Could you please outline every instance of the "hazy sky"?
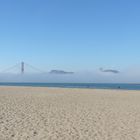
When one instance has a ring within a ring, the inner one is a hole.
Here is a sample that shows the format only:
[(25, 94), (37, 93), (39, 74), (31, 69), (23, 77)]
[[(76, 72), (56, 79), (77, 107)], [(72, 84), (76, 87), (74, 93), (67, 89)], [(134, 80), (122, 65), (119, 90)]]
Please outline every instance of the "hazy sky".
[(125, 72), (126, 71), (135, 79), (139, 73), (140, 66), (140, 0), (69, 0), (0, 0), (0, 69), (3, 69), (21, 61), (24, 61), (45, 70), (58, 69), (80, 72), (82, 71), (87, 72), (97, 71), (100, 67), (107, 69), (114, 69)]

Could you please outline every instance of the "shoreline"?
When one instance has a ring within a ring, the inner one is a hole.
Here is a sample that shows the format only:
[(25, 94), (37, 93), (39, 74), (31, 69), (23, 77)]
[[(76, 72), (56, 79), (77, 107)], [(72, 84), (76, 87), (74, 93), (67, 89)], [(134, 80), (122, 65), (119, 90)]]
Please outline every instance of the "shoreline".
[(72, 88), (85, 89), (96, 89), (111, 90), (136, 90), (140, 91), (140, 84), (129, 84), (123, 83), (125, 84), (121, 83), (111, 83), (113, 84), (109, 83), (0, 83), (0, 86), (14, 86), (18, 87), (16, 86), (31, 87), (41, 87), (56, 88), (70, 88), (74, 89)]
[(0, 86), (0, 88), (12, 88), (10, 89), (15, 88), (19, 89), (17, 88), (21, 89), (19, 88), (33, 89), (49, 89), (64, 90), (85, 90), (96, 91), (94, 90), (99, 91), (125, 91), (134, 92), (132, 91), (136, 92), (134, 91), (139, 92), (140, 92), (140, 90), (135, 90), (137, 89), (133, 90), (135, 89), (123, 89), (119, 88), (121, 89), (116, 89), (102, 88), (84, 88), (70, 87), (50, 87), (36, 86)]

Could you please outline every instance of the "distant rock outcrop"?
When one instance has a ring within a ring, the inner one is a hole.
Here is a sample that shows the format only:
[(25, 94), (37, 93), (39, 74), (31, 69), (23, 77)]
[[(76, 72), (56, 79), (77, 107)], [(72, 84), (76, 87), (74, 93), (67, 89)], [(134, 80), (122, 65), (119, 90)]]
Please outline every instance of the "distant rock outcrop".
[(61, 70), (52, 70), (48, 73), (53, 74), (74, 74), (74, 72), (68, 72)]
[(120, 71), (111, 69), (107, 69), (105, 70), (102, 68), (100, 68), (100, 71), (103, 72), (108, 73), (112, 73), (116, 74), (120, 73)]

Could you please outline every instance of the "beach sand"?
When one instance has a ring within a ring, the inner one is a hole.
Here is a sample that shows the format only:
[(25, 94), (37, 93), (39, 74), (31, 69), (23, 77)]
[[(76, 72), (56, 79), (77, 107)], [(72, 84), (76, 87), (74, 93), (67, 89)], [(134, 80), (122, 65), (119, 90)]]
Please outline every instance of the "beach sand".
[(140, 91), (109, 90), (85, 89), (42, 88), (34, 87), (0, 87), (0, 140), (140, 140)]

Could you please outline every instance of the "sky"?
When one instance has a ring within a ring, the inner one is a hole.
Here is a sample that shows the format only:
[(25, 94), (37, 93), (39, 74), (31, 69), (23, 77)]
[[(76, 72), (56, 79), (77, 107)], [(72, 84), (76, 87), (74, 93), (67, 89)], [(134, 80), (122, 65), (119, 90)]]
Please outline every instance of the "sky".
[[(75, 75), (65, 79), (60, 76), (60, 78), (52, 77), (50, 81), (58, 82), (60, 81), (67, 82), (140, 82), (138, 75), (140, 78), (140, 25), (140, 1), (136, 0), (78, 0), (20, 0), (0, 0), (0, 71), (22, 61), (26, 62), (45, 71), (49, 71), (53, 69), (72, 71), (76, 73)], [(99, 70), (100, 67), (106, 70), (116, 70), (120, 72), (116, 74), (110, 72), (104, 72)]]

